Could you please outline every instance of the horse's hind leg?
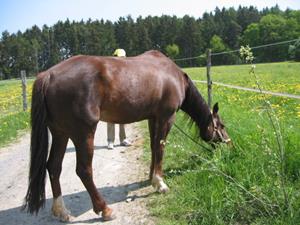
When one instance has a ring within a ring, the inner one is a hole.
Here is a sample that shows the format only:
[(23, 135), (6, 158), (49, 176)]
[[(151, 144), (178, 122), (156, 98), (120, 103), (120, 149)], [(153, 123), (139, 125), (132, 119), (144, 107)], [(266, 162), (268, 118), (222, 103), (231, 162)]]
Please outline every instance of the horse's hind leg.
[(77, 158), (76, 173), (80, 178), (88, 192), (91, 198), (93, 205), (93, 209), (96, 214), (102, 213), (103, 220), (113, 220), (112, 211), (107, 205), (103, 198), (97, 190), (93, 180), (93, 174), (92, 163), (94, 148), (94, 134), (95, 130), (89, 132), (82, 132), (82, 137), (78, 136), (72, 139), (76, 147), (76, 160)]
[(53, 202), (52, 211), (53, 215), (57, 217), (62, 221), (70, 221), (71, 219), (70, 211), (67, 210), (64, 204), (62, 197), (61, 188), (59, 179), (61, 172), (62, 167), (62, 163), (66, 148), (68, 140), (68, 137), (64, 135), (53, 132), (52, 133), (52, 144), (50, 153), (49, 158), (47, 163), (47, 167), (50, 179), (53, 195)]

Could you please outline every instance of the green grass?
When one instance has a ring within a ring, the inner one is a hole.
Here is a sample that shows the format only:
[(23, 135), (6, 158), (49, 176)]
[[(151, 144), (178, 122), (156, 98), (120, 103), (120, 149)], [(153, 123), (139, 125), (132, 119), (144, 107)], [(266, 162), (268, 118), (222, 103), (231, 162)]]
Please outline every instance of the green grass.
[[(234, 149), (222, 145), (212, 154), (206, 152), (200, 147), (189, 140), (174, 127), (172, 129), (168, 137), (168, 143), (165, 150), (164, 167), (166, 182), (170, 188), (170, 192), (166, 196), (156, 195), (150, 199), (149, 208), (152, 213), (157, 219), (157, 224), (271, 224), (300, 224), (300, 120), (300, 112), (299, 100), (278, 97), (266, 96), (274, 109), (276, 116), (279, 120), (285, 149), (284, 184), (288, 194), (288, 206), (285, 205), (283, 190), (281, 184), (279, 152), (273, 130), (268, 119), (261, 95), (256, 93), (242, 91), (218, 86), (213, 86), (213, 102), (219, 101), (220, 114), (234, 143)], [(276, 87), (281, 87), (280, 91), (297, 94), (297, 90), (293, 90), (299, 83), (299, 63), (277, 63), (273, 64), (258, 65), (256, 71), (263, 86), (273, 87), (272, 91), (277, 91)], [(248, 74), (249, 66), (229, 66), (227, 67), (213, 67), (213, 78), (220, 82), (248, 86), (255, 83), (252, 77)], [(186, 123), (184, 114), (180, 111), (177, 115), (176, 123), (192, 136), (194, 130)], [(199, 72), (199, 67), (185, 70), (195, 79)], [(201, 93), (206, 97), (206, 85), (199, 84), (198, 87)], [(288, 67), (289, 75), (284, 75), (284, 70), (278, 70), (282, 75), (276, 74), (277, 68)], [(147, 159), (149, 162), (149, 140), (147, 137), (145, 145)], [(284, 80), (281, 76), (290, 78)], [(274, 71), (269, 75), (267, 71)], [(206, 79), (204, 75), (199, 79)], [(268, 75), (263, 76), (261, 71)], [(146, 130), (145, 137), (149, 136)], [(228, 76), (233, 75), (233, 80)], [(294, 84), (290, 87), (291, 80)], [(243, 79), (248, 79), (247, 83)]]
[[(10, 80), (0, 81), (0, 146), (4, 146), (4, 145), (9, 143), (16, 138), (21, 131), (29, 128), (29, 108), (25, 113), (23, 110), (21, 81), (16, 79)], [(27, 79), (27, 95), (28, 107), (30, 107), (31, 94), (33, 79)]]
[[(275, 92), (280, 92), (300, 95), (300, 63), (294, 62), (282, 62), (280, 63), (256, 64), (256, 72), (260, 81), (261, 81), (263, 89)], [(249, 69), (249, 65), (242, 65), (238, 66), (212, 66), (211, 71), (212, 80), (216, 82), (222, 82), (228, 84), (239, 85), (245, 87), (256, 88), (255, 82), (252, 77), (248, 75)], [(193, 79), (202, 80), (206, 80), (206, 68), (202, 67), (203, 68), (189, 68), (185, 70), (189, 75)]]
[(21, 112), (23, 111), (5, 116), (0, 118), (0, 122), (1, 126), (0, 131), (0, 146), (7, 144), (16, 138), (20, 132), (21, 131), (25, 129), (29, 128), (29, 113), (27, 112)]

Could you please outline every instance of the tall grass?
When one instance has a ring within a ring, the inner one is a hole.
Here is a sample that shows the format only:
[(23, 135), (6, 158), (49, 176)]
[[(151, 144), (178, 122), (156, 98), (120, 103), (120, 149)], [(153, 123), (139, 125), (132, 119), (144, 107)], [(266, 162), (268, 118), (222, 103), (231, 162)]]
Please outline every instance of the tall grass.
[(20, 111), (20, 112), (10, 114), (6, 116), (2, 117), (0, 117), (0, 125), (1, 123), (0, 132), (0, 146), (7, 144), (13, 140), (19, 135), (21, 134), (20, 131), (24, 130), (28, 128), (29, 128), (29, 113)]
[[(22, 98), (21, 93), (22, 95), (21, 81), (14, 79), (15, 80), (0, 81), (0, 146), (4, 146), (4, 145), (9, 143), (13, 140), (19, 135), (21, 131), (29, 128), (29, 108), (27, 111), (23, 111)], [(30, 107), (32, 84), (34, 79), (27, 79), (27, 98), (28, 104)]]
[[(262, 101), (264, 97), (259, 94), (230, 89), (223, 87), (213, 86), (214, 102), (218, 101), (220, 106), (220, 113), (224, 121), (235, 147), (231, 148), (222, 145), (217, 148), (213, 154), (208, 153), (192, 142), (173, 127), (169, 136), (165, 152), (164, 168), (166, 180), (171, 190), (167, 196), (156, 196), (151, 199), (149, 208), (158, 220), (158, 224), (300, 224), (300, 142), (299, 101), (294, 99), (266, 96), (279, 120), (282, 131), (282, 138), (285, 151), (285, 163), (284, 168), (286, 193), (289, 200), (289, 207), (287, 211), (286, 201), (281, 184), (281, 172), (278, 164), (279, 158), (277, 142), (272, 126), (269, 122), (268, 116)], [(183, 113), (178, 113), (176, 123), (193, 136), (193, 131), (186, 124)], [(242, 69), (241, 66), (232, 66), (224, 72), (233, 74)], [(290, 79), (295, 80), (298, 75), (295, 68), (291, 68)], [(288, 89), (280, 89), (286, 92), (290, 88), (288, 84), (278, 82), (275, 86), (279, 85)], [(198, 87), (201, 93), (206, 96), (206, 85), (199, 85)], [(249, 68), (238, 79), (242, 82), (248, 76)], [(269, 82), (269, 77), (260, 76), (261, 82), (265, 84), (264, 79)], [(197, 74), (199, 70), (188, 69), (188, 73)], [(251, 79), (246, 85), (255, 85), (255, 80)], [(218, 81), (226, 83), (220, 76)], [(276, 64), (271, 64), (266, 67), (278, 66)], [(145, 148), (149, 151), (148, 142)], [(297, 67), (298, 63), (291, 65)]]
[[(300, 95), (300, 75), (298, 71), (300, 71), (300, 62), (281, 62), (279, 63), (256, 64), (256, 73), (259, 80), (262, 80), (262, 87), (263, 89), (275, 92), (282, 92), (292, 94), (296, 94)], [(235, 66), (213, 66), (211, 69), (212, 77), (213, 81), (218, 82), (222, 82), (228, 84), (238, 85), (253, 88), (257, 88), (252, 76), (249, 76), (249, 65), (245, 65)], [(206, 68), (202, 67), (197, 69), (193, 68), (185, 69), (185, 70), (193, 79), (206, 80)]]

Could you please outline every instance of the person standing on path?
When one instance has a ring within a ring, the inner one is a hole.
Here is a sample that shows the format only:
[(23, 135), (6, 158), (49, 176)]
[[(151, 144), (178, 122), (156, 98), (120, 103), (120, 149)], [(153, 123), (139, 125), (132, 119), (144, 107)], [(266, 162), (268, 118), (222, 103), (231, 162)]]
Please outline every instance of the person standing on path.
[[(108, 144), (107, 148), (112, 150), (113, 148), (114, 150), (115, 132), (115, 124), (113, 123), (107, 123), (107, 138)], [(125, 130), (125, 125), (123, 124), (119, 124), (119, 133), (120, 145), (123, 146), (129, 146), (132, 144), (127, 140)], [(113, 56), (122, 57), (126, 57), (126, 53), (124, 49), (116, 49), (114, 53), (113, 52)]]

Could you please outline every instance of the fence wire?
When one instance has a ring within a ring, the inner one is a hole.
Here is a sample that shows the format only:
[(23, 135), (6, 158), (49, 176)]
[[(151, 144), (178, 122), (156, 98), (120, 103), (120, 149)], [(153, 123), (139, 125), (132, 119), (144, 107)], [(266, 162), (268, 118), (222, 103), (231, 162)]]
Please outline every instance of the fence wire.
[[(295, 42), (299, 40), (300, 40), (300, 38), (295, 39), (289, 40), (278, 42), (267, 44), (250, 47), (252, 49), (257, 49), (269, 47), (274, 46), (286, 44)], [(212, 52), (211, 55), (212, 56), (222, 55), (227, 54), (239, 52), (240, 49), (236, 49), (236, 50), (225, 51), (221, 52)], [(202, 57), (203, 54), (206, 54), (204, 53), (202, 54), (197, 56), (181, 58), (173, 59), (173, 61), (183, 61), (187, 60), (196, 59)]]

